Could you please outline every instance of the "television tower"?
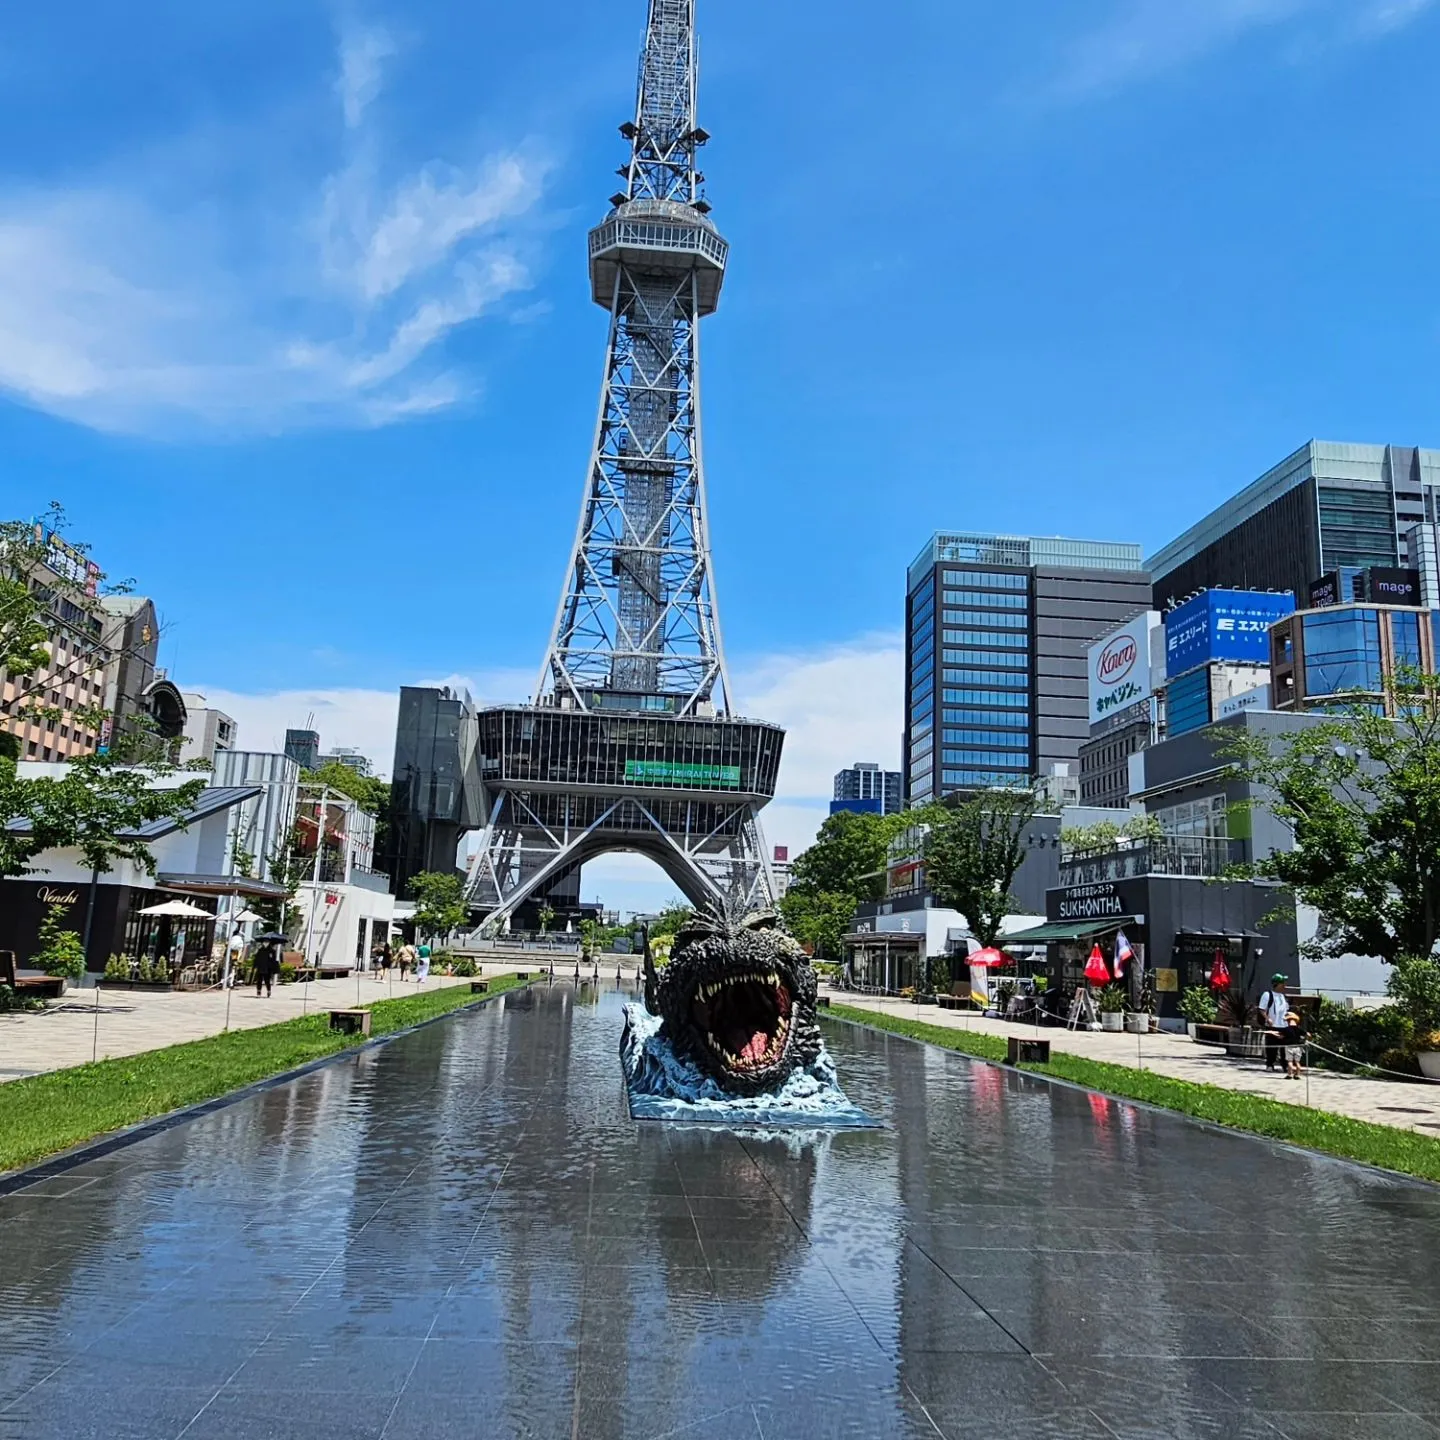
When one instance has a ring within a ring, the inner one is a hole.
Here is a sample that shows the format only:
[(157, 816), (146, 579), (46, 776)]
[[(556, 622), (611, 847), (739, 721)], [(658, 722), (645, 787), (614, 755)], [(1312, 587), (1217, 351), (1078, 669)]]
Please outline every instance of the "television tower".
[(593, 447), (573, 550), (533, 705), (485, 710), (478, 718), (486, 819), (466, 896), (493, 927), (532, 897), (560, 908), (578, 898), (579, 866), (603, 852), (631, 849), (653, 857), (694, 904), (718, 899), (768, 904), (774, 892), (757, 813), (773, 795), (783, 740), (779, 727), (735, 717), (721, 638), (708, 530), (701, 443), (698, 322), (717, 308), (729, 250), (710, 218), (696, 157), (710, 136), (696, 122), (695, 0), (650, 0), (634, 119), (619, 127), (631, 146), (609, 214), (588, 236), (592, 296), (610, 315), (608, 348)]

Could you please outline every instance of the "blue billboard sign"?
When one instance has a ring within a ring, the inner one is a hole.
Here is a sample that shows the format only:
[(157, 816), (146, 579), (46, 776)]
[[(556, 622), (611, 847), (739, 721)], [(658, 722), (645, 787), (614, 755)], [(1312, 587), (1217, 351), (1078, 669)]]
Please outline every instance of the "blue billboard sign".
[(1295, 611), (1294, 593), (1220, 589), (1209, 589), (1195, 596), (1165, 616), (1167, 679), (1216, 660), (1263, 665), (1269, 663), (1269, 627)]

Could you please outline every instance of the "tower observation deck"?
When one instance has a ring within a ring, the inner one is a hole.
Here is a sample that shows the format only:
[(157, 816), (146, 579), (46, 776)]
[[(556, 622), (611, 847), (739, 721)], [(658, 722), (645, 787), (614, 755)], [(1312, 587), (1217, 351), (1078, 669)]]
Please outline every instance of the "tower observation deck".
[(650, 0), (634, 119), (619, 127), (631, 150), (608, 215), (588, 236), (592, 296), (610, 315), (606, 366), (589, 469), (573, 549), (533, 705), (500, 707), (480, 712), (479, 746), (486, 801), (484, 833), (466, 898), (494, 925), (531, 897), (570, 899), (584, 861), (612, 850), (638, 850), (658, 862), (693, 903), (722, 898), (767, 904), (774, 892), (757, 813), (774, 793), (783, 739), (779, 727), (734, 716), (715, 596), (701, 452), (698, 321), (716, 311), (729, 251), (712, 220), (696, 158), (710, 136), (696, 122), (695, 0)]

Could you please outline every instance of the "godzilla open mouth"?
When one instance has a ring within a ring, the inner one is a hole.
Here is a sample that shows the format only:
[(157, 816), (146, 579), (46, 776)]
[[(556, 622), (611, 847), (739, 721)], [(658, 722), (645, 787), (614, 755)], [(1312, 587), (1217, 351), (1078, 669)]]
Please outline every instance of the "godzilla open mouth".
[(718, 1063), (738, 1074), (760, 1072), (778, 1063), (783, 1058), (791, 1024), (792, 999), (789, 988), (775, 971), (739, 973), (698, 986), (691, 1002), (691, 1019)]

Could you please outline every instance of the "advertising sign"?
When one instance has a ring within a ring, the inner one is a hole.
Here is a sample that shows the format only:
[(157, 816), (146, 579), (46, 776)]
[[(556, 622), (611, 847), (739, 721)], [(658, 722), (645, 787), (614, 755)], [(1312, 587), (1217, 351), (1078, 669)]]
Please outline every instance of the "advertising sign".
[(1420, 586), (1420, 574), (1418, 570), (1377, 567), (1371, 567), (1368, 571), (1368, 585), (1369, 597), (1374, 603), (1418, 607), (1422, 605)]
[(1243, 691), (1219, 702), (1216, 718), (1221, 719), (1247, 709), (1269, 710), (1270, 706), (1270, 686), (1266, 684)]
[(1167, 678), (1218, 660), (1267, 665), (1269, 658), (1269, 627), (1295, 610), (1294, 593), (1217, 589), (1209, 589), (1193, 597), (1165, 616)]
[(625, 780), (672, 782), (682, 784), (697, 784), (738, 788), (741, 782), (741, 771), (739, 766), (714, 765), (644, 760), (626, 760), (625, 765)]
[(1151, 696), (1151, 634), (1160, 622), (1158, 612), (1146, 611), (1090, 647), (1087, 664), (1089, 721), (1092, 726), (1118, 711), (1138, 704)]
[(1340, 578), (1338, 572), (1332, 571), (1311, 582), (1309, 588), (1309, 608), (1321, 608), (1338, 604), (1340, 595)]

